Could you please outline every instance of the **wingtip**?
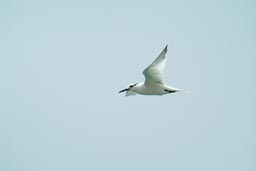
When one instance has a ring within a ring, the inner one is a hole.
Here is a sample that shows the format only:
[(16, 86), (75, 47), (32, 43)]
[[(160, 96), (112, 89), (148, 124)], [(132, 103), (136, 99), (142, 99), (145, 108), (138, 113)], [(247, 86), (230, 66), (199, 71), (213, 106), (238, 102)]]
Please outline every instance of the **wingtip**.
[(168, 49), (168, 45), (166, 45), (165, 48), (166, 51)]

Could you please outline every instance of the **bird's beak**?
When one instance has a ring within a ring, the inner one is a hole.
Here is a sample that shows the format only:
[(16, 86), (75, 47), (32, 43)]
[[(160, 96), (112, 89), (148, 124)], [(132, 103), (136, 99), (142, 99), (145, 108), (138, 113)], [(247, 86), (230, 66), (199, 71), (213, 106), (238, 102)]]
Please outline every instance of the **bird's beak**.
[(120, 93), (130, 90), (127, 88), (124, 89), (118, 92)]

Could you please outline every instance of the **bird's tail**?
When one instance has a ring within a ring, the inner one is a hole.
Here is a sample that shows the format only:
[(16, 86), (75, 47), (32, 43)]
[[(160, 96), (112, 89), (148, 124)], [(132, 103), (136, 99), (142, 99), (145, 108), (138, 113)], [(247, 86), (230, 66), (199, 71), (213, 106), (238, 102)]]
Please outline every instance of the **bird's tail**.
[(175, 91), (180, 92), (187, 93), (191, 93), (191, 91), (187, 90), (178, 89)]

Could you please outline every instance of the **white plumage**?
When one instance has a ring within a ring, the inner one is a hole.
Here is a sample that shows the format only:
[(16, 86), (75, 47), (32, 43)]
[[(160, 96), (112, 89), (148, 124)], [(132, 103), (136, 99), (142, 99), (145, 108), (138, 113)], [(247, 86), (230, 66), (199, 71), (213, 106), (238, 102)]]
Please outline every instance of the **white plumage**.
[(131, 84), (126, 88), (123, 90), (119, 91), (119, 93), (127, 91), (126, 92), (126, 96), (134, 95), (138, 94), (145, 95), (161, 95), (183, 91), (180, 89), (175, 88), (164, 84), (164, 77), (163, 72), (166, 62), (166, 60), (167, 46), (166, 46), (156, 59), (145, 69), (144, 69), (143, 73), (145, 77), (145, 81), (141, 83)]

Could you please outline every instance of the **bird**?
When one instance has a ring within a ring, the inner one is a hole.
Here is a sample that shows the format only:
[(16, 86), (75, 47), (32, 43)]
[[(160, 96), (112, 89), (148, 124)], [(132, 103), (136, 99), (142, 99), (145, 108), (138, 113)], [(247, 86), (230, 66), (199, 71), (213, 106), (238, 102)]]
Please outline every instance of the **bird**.
[(129, 84), (126, 88), (120, 91), (119, 92), (119, 93), (126, 92), (126, 97), (138, 94), (143, 95), (157, 95), (159, 96), (183, 91), (182, 89), (176, 88), (169, 86), (164, 83), (164, 78), (163, 71), (165, 67), (166, 61), (166, 54), (168, 49), (168, 45), (165, 46), (165, 47), (155, 60), (147, 67), (143, 70), (143, 74), (145, 78), (145, 82), (135, 83)]

